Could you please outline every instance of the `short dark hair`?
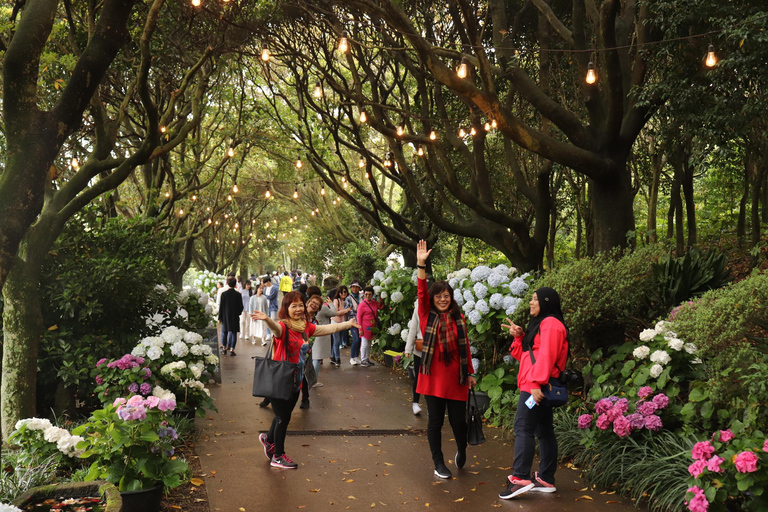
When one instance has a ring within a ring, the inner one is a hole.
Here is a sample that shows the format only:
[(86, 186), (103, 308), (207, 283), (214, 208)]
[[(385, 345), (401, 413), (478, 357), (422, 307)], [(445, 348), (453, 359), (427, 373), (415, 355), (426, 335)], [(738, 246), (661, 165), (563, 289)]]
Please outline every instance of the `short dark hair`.
[(374, 293), (374, 288), (371, 286), (366, 286), (363, 291), (365, 292), (363, 293), (369, 292)]
[(235, 277), (235, 273), (233, 272), (231, 272), (227, 274), (227, 278), (231, 277)]
[(430, 286), (429, 291), (430, 305), (434, 307), (434, 297), (437, 295), (447, 290), (450, 295), (450, 299), (449, 312), (453, 315), (460, 314), (461, 311), (456, 301), (455, 301), (453, 289), (447, 281), (443, 280), (436, 281)]
[(261, 280), (262, 283), (264, 284), (271, 283), (271, 279), (268, 277), (263, 277)]
[(227, 285), (231, 288), (235, 288), (237, 284), (236, 278), (233, 276), (229, 276), (227, 279)]
[(311, 297), (314, 295), (322, 295), (322, 293), (319, 287), (317, 286), (312, 286), (307, 288), (306, 292), (307, 296)]
[(306, 284), (303, 283), (299, 285), (298, 290), (300, 292), (306, 294), (308, 287)]

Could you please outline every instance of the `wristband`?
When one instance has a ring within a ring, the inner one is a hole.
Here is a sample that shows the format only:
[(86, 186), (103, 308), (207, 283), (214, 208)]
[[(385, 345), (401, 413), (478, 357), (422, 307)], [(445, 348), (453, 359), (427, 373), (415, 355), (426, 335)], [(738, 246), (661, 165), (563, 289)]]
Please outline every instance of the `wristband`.
[(417, 269), (426, 269), (426, 265), (417, 265), (419, 264), (416, 265)]

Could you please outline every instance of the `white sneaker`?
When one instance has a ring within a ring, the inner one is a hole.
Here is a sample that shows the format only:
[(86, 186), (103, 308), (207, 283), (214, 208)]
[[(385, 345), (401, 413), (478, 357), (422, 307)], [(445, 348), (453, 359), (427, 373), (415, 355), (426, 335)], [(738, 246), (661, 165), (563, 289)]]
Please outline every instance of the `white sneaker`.
[(323, 384), (319, 382), (318, 382), (312, 387), (323, 387)]
[(415, 415), (419, 415), (421, 413), (422, 409), (419, 404), (414, 402), (412, 405), (413, 414)]
[(350, 360), (350, 364), (354, 366), (355, 365), (360, 365), (361, 363), (361, 361), (357, 358), (351, 358)]

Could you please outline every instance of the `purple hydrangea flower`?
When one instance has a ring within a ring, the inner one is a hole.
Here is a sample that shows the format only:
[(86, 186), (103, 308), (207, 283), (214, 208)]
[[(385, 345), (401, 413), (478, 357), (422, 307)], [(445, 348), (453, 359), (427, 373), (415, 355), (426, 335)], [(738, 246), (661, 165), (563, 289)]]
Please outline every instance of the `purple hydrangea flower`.
[(637, 407), (637, 411), (644, 416), (648, 416), (653, 415), (656, 411), (658, 407), (654, 402), (650, 401), (651, 402), (645, 402), (641, 404)]
[(661, 420), (662, 419), (655, 415), (650, 415), (645, 418), (645, 428), (652, 431), (660, 431), (663, 425)]
[(627, 416), (627, 417), (633, 430), (638, 430), (642, 429), (645, 425), (645, 419), (640, 413), (634, 413)]
[(669, 404), (670, 400), (668, 396), (663, 393), (661, 393), (653, 397), (653, 402), (657, 407), (658, 409), (662, 409), (666, 408)]
[(593, 418), (591, 414), (582, 414), (578, 419), (578, 428), (581, 429), (586, 429), (590, 427), (592, 423)]
[(595, 410), (597, 414), (604, 414), (608, 412), (612, 407), (612, 403), (608, 398), (603, 398), (596, 403)]
[(144, 374), (144, 378), (147, 379), (151, 377), (152, 376), (152, 372), (150, 368), (149, 369), (148, 367), (143, 369)]
[(131, 393), (137, 393), (139, 390), (139, 386), (137, 383), (133, 382), (128, 387), (128, 391)]
[(140, 394), (145, 396), (150, 394), (152, 392), (152, 388), (150, 384), (145, 382), (140, 385), (139, 390)]

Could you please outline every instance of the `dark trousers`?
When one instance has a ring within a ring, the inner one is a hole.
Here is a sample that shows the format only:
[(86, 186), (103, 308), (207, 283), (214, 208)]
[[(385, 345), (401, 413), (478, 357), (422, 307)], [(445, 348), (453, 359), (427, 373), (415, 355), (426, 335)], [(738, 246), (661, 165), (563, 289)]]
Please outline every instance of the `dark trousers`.
[[(309, 387), (307, 383), (305, 376), (302, 380), (301, 392), (302, 400), (309, 400)], [(294, 406), (296, 402), (294, 400)], [(306, 364), (310, 364), (312, 363), (308, 363)]]
[(466, 401), (450, 400), (429, 395), (425, 395), (428, 411), (428, 417), (427, 436), (434, 464), (444, 463), (444, 459), (441, 442), (441, 433), (444, 422), (445, 414), (447, 408), (448, 416), (459, 451), (465, 451), (467, 444)]
[(539, 470), (539, 478), (550, 484), (554, 484), (555, 480), (554, 476), (557, 468), (558, 446), (553, 424), (553, 408), (541, 405), (537, 405), (530, 409), (525, 405), (525, 401), (532, 395), (527, 392), (521, 391), (514, 423), (515, 442), (514, 465), (513, 475), (522, 479), (529, 480), (535, 452), (535, 443), (534, 436), (538, 438), (540, 459)]
[(413, 381), (413, 403), (419, 403), (420, 395), (416, 392), (419, 376), (422, 359), (418, 356), (414, 355), (413, 360), (413, 364), (412, 366), (414, 370), (415, 374)]
[(297, 390), (289, 399), (283, 400), (272, 398), (271, 403), (274, 413), (274, 418), (269, 431), (267, 440), (275, 445), (275, 450), (274, 454), (279, 457), (285, 453), (285, 439), (289, 422), (291, 418), (292, 412), (299, 396), (299, 392)]
[(235, 350), (234, 349), (236, 345), (238, 336), (238, 332), (226, 331), (222, 327), (221, 336), (221, 346), (227, 349)]

